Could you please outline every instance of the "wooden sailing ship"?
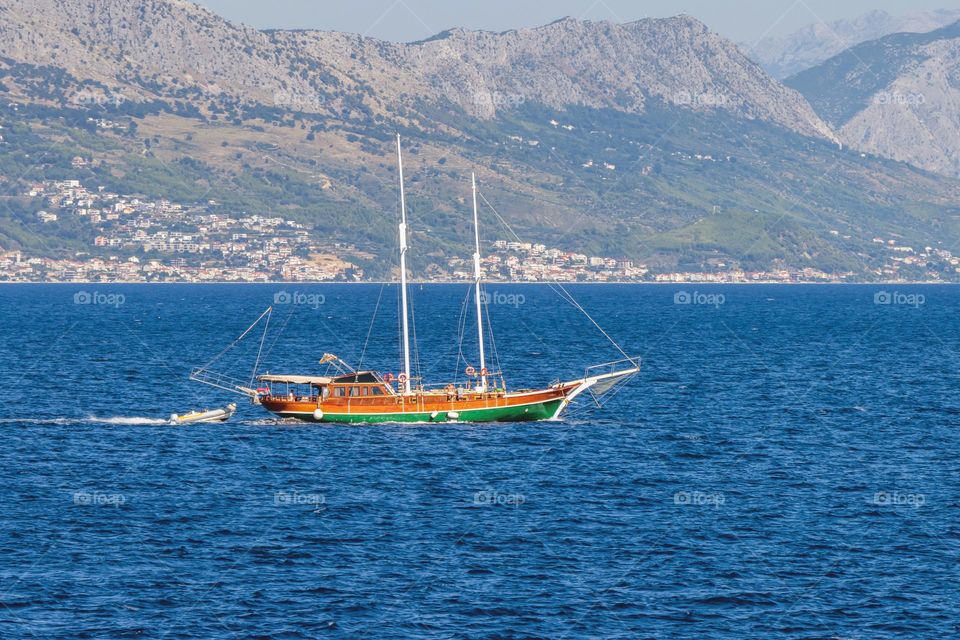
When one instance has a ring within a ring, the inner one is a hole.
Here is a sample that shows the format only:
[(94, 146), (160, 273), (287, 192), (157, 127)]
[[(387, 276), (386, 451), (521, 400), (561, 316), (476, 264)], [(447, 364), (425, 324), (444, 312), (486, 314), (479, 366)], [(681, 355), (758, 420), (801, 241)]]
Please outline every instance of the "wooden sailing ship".
[[(396, 377), (374, 371), (356, 371), (334, 354), (325, 354), (319, 363), (334, 366), (334, 375), (286, 375), (264, 374), (255, 376), (256, 384), (240, 384), (211, 370), (209, 365), (191, 372), (193, 380), (249, 396), (254, 403), (277, 415), (312, 422), (340, 423), (437, 422), (510, 422), (557, 419), (581, 393), (589, 392), (598, 403), (603, 395), (621, 386), (639, 372), (639, 358), (629, 358), (586, 368), (583, 377), (564, 382), (557, 382), (538, 389), (508, 390), (502, 373), (489, 371), (486, 362), (478, 213), (476, 178), (472, 177), (475, 248), (474, 255), (474, 293), (479, 351), (479, 368), (466, 367), (466, 384), (447, 383), (430, 386), (422, 384), (411, 376), (406, 254), (407, 250), (407, 226), (401, 146), (397, 135), (397, 153), (401, 220), (399, 226), (400, 307), (403, 369)], [(269, 326), (270, 308), (237, 340), (242, 339), (265, 317)]]

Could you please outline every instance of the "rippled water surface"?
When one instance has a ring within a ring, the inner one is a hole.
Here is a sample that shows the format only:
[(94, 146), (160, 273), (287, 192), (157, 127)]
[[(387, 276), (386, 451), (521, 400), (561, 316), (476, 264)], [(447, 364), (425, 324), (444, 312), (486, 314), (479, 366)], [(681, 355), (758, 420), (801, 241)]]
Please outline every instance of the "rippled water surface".
[[(277, 298), (261, 367), (276, 373), (317, 371), (324, 351), (382, 371), (398, 371), (396, 287), (375, 285), (281, 286), (3, 285), (0, 289), (0, 430), (0, 500), (0, 637), (139, 638), (943, 638), (960, 636), (958, 575), (960, 290), (949, 287), (870, 287), (850, 286), (570, 286), (570, 291), (627, 351), (644, 356), (643, 373), (601, 410), (582, 403), (562, 422), (502, 425), (340, 427), (285, 423), (244, 402), (228, 424), (170, 427), (163, 422), (170, 413), (226, 404), (232, 396), (187, 381), (190, 368), (211, 359)], [(500, 364), (513, 388), (582, 375), (584, 365), (616, 359), (619, 355), (585, 318), (545, 286), (490, 286), (490, 310)], [(427, 381), (444, 381), (463, 369), (457, 333), (466, 286), (414, 286), (419, 367)], [(259, 344), (259, 334), (220, 358), (217, 367), (249, 380)], [(474, 365), (476, 345), (468, 315), (462, 353)]]

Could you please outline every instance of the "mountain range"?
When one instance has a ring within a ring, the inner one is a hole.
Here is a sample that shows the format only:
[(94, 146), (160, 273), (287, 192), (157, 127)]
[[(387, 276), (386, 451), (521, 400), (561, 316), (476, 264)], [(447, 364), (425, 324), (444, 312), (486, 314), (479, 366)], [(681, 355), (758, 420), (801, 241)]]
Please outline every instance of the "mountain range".
[(800, 91), (823, 118), (831, 124), (845, 143), (861, 151), (910, 163), (929, 170), (953, 176), (960, 174), (960, 23), (956, 22), (928, 33), (898, 33), (857, 45), (831, 58), (820, 65), (788, 78), (786, 84)]
[[(494, 33), (451, 29), (419, 43), (391, 43), (341, 32), (258, 30), (234, 24), (186, 0), (0, 0), (0, 122), (4, 127), (0, 171), (6, 207), (0, 209), (0, 247), (57, 253), (90, 246), (90, 230), (77, 226), (43, 227), (28, 214), (30, 204), (18, 196), (27, 183), (45, 178), (75, 178), (121, 192), (184, 201), (215, 201), (222, 210), (273, 211), (309, 224), (319, 236), (348, 243), (380, 258), (365, 267), (393, 264), (396, 200), (393, 133), (405, 138), (415, 268), (462, 254), (469, 241), (468, 176), (475, 169), (486, 197), (524, 238), (563, 248), (639, 259), (660, 270), (695, 270), (720, 265), (760, 268), (775, 266), (876, 274), (884, 258), (873, 237), (894, 237), (913, 244), (952, 247), (960, 237), (956, 216), (960, 184), (932, 165), (926, 171), (885, 152), (865, 153), (866, 137), (851, 145), (847, 102), (838, 110), (827, 88), (796, 76), (784, 85), (737, 47), (688, 15), (622, 24), (565, 19), (536, 28)], [(94, 160), (80, 168), (70, 166), (75, 155)]]
[(783, 79), (816, 66), (847, 49), (866, 41), (873, 40), (895, 33), (923, 33), (935, 30), (960, 20), (960, 9), (941, 9), (929, 11), (914, 12), (896, 17), (882, 10), (876, 10), (848, 19), (826, 22), (818, 21), (784, 37), (766, 37), (753, 44), (743, 44), (744, 48), (752, 58), (756, 60), (775, 78)]

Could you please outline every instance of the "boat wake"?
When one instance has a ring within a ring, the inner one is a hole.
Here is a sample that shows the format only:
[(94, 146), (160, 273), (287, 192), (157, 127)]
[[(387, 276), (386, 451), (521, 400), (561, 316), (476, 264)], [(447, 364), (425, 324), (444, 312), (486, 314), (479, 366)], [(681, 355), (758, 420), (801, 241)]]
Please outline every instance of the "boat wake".
[(262, 418), (260, 419), (251, 419), (242, 421), (239, 423), (248, 426), (299, 426), (308, 425), (308, 423), (292, 418)]
[(79, 420), (68, 418), (0, 418), (0, 425), (11, 424), (51, 425), (62, 425), (75, 424)]
[(100, 417), (89, 416), (85, 418), (68, 418), (64, 417), (54, 418), (0, 418), (0, 425), (9, 424), (20, 424), (37, 425), (60, 426), (82, 424), (138, 425), (160, 425), (167, 424), (167, 420), (153, 418), (130, 416)]
[(94, 423), (116, 425), (160, 425), (167, 424), (168, 420), (153, 418), (130, 416), (100, 417), (91, 416), (84, 421)]

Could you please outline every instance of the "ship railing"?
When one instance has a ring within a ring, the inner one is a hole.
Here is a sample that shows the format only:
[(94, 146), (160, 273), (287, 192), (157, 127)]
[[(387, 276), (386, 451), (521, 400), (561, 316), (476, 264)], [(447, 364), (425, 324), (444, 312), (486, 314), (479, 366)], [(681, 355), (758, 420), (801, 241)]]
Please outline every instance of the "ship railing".
[(248, 385), (248, 381), (242, 380), (217, 372), (206, 369), (199, 368), (191, 371), (189, 378), (194, 381), (234, 393), (257, 399), (258, 394), (255, 389), (251, 389)]
[(586, 367), (584, 371), (584, 378), (607, 375), (631, 369), (639, 369), (641, 365), (641, 357), (637, 356), (632, 358), (625, 358), (609, 362)]
[[(439, 383), (423, 385), (418, 385), (417, 389), (423, 392), (447, 392), (452, 395), (458, 395), (473, 394), (477, 393), (475, 383), (466, 382), (462, 382), (458, 384), (452, 383)], [(505, 391), (497, 385), (493, 384), (492, 381), (488, 383), (487, 394), (499, 393)]]
[(466, 386), (462, 383), (458, 384), (452, 383), (435, 383), (433, 384), (418, 385), (417, 389), (424, 392), (435, 392), (446, 391), (451, 393), (462, 392), (473, 392), (473, 386)]
[(637, 356), (632, 358), (626, 358), (596, 365), (585, 368), (584, 381), (584, 386), (597, 407), (602, 407), (604, 403), (617, 395), (640, 370), (641, 358)]

